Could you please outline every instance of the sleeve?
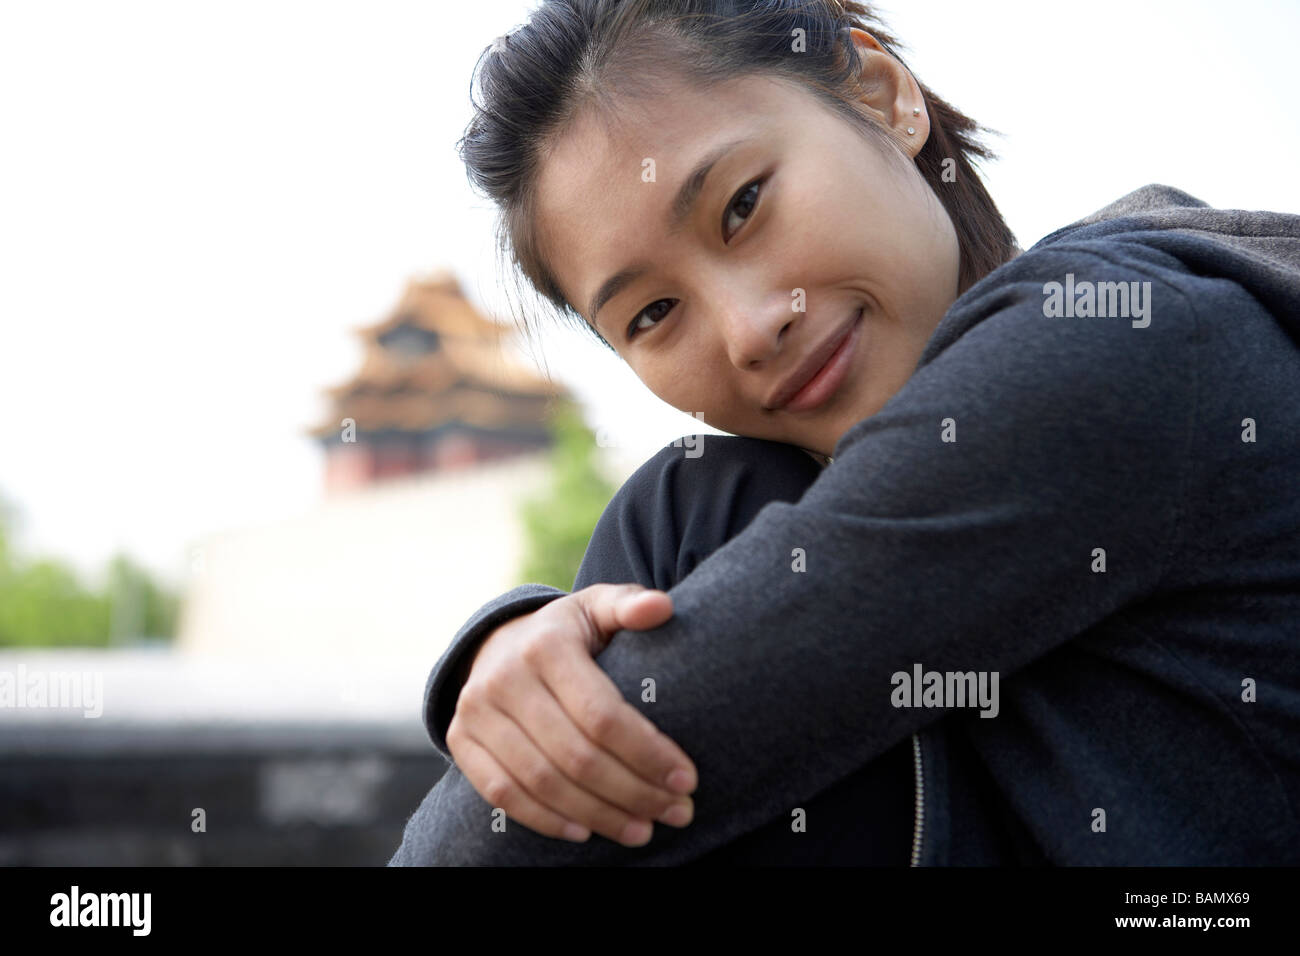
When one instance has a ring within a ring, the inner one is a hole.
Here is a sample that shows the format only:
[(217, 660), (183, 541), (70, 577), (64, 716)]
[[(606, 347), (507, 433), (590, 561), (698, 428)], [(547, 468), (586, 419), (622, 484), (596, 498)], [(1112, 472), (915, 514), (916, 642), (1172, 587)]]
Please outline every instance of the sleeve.
[[(629, 849), (595, 835), (583, 845), (548, 839), (512, 822), (495, 833), (490, 808), (453, 766), (415, 812), (394, 863), (507, 865), (682, 864), (790, 811), (941, 716), (942, 708), (899, 706), (892, 675), (923, 671), (996, 673), (1003, 680), (1157, 588), (1177, 546), (1198, 398), (1198, 319), (1175, 259), (1142, 247), (1128, 255), (1114, 241), (1103, 251), (1088, 243), (1025, 253), (973, 289), (945, 317), (912, 377), (878, 412), (848, 428), (827, 467), (797, 503), (775, 502), (671, 589), (675, 615), (658, 629), (618, 632), (597, 660), (626, 697), (690, 754), (699, 770), (695, 821), (683, 830), (659, 825), (647, 846)], [(1074, 281), (1146, 281), (1150, 321), (1144, 328), (1121, 318), (1045, 316), (1046, 282), (1065, 282), (1067, 269)], [(646, 679), (654, 680), (653, 701), (642, 699)]]
[(424, 695), (424, 723), (435, 748), (449, 763), (452, 759), (446, 741), (446, 733), (455, 711), (459, 693), (466, 679), (468, 663), (483, 641), (508, 620), (534, 611), (568, 592), (546, 585), (530, 583), (518, 586), (492, 599), (476, 611), (453, 638), (449, 646), (434, 666), (426, 683)]

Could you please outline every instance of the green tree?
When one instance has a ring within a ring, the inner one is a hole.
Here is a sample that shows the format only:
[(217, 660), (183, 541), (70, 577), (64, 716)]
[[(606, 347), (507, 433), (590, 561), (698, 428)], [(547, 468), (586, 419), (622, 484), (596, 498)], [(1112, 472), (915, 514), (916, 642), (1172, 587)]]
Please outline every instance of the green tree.
[(148, 574), (121, 554), (109, 563), (106, 586), (101, 592), (84, 586), (74, 571), (61, 562), (48, 558), (25, 560), (15, 553), (10, 543), (13, 509), (0, 501), (0, 646), (106, 646), (118, 640), (133, 641), (143, 637), (168, 638), (174, 637), (179, 601), (178, 596), (156, 584)]
[(12, 562), (9, 572), (0, 583), (0, 645), (17, 646), (102, 646), (108, 642), (108, 606), (103, 597), (84, 588), (73, 571), (55, 560), (41, 559), (22, 564)]
[(177, 594), (158, 585), (148, 573), (123, 554), (118, 554), (109, 563), (105, 596), (110, 610), (110, 633), (115, 639), (174, 638), (179, 612), (179, 598)]
[(549, 423), (554, 441), (550, 457), (552, 467), (550, 487), (543, 495), (526, 500), (521, 506), (526, 535), (525, 557), (521, 571), (523, 581), (548, 584), (564, 590), (571, 589), (595, 525), (617, 488), (602, 475), (596, 465), (596, 444), (579, 411), (571, 402), (561, 402)]

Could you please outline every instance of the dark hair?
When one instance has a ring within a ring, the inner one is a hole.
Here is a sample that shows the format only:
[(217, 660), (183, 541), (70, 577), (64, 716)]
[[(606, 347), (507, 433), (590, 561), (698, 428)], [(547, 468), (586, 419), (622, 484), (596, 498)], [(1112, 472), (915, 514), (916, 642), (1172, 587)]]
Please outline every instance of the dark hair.
[[(905, 158), (895, 138), (856, 108), (861, 60), (848, 32), (852, 26), (868, 31), (896, 60), (898, 42), (865, 3), (819, 0), (546, 0), (522, 27), (499, 39), (480, 56), (470, 88), (475, 114), (457, 148), (473, 185), (499, 206), (498, 253), (510, 255), (519, 273), (559, 312), (610, 345), (565, 298), (539, 244), (535, 227), (536, 185), (540, 163), (550, 142), (582, 108), (595, 105), (611, 116), (621, 94), (651, 88), (663, 73), (666, 58), (680, 75), (705, 86), (747, 74), (773, 74), (795, 80), (877, 142)], [(1015, 239), (971, 163), (995, 157), (978, 137), (989, 132), (918, 81), (932, 129), (914, 164), (952, 218), (960, 248), (959, 290), (963, 290), (1014, 256)], [(794, 29), (802, 28), (807, 49), (791, 55)], [(482, 98), (474, 101), (475, 80)]]

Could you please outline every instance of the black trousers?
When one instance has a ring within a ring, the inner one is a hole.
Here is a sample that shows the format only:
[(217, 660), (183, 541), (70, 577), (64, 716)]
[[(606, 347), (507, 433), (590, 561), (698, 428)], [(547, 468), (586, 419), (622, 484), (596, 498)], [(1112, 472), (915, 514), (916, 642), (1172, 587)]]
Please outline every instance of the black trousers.
[[(695, 449), (668, 445), (637, 470), (613, 498), (597, 524), (574, 584), (574, 591), (598, 583), (635, 583), (667, 592), (705, 558), (739, 532), (771, 501), (796, 502), (822, 469), (808, 453), (791, 445), (752, 438), (706, 435)], [(789, 816), (780, 817), (695, 861), (693, 865), (908, 865), (910, 857), (913, 817), (913, 775), (910, 741), (904, 741), (847, 778), (804, 801), (807, 831), (794, 833)]]

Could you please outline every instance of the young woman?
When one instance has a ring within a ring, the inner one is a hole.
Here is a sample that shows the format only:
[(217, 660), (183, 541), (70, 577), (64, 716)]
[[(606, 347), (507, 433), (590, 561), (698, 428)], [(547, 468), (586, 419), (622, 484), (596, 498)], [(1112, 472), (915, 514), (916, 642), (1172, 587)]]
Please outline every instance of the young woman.
[(1174, 188), (1147, 185), (1021, 252), (973, 168), (979, 128), (911, 75), (882, 24), (856, 2), (549, 1), (481, 62), (482, 101), (463, 146), (471, 178), (502, 207), (503, 239), (522, 275), (562, 313), (590, 327), (662, 399), (738, 437), (706, 438), (698, 458), (665, 447), (620, 490), (596, 529), (573, 594), (527, 584), (489, 603), (462, 629), (429, 678), (425, 718), (436, 747), (455, 762), (411, 819), (392, 864), (757, 862), (1246, 864), (1300, 862), (1300, 216), (1213, 209)]

